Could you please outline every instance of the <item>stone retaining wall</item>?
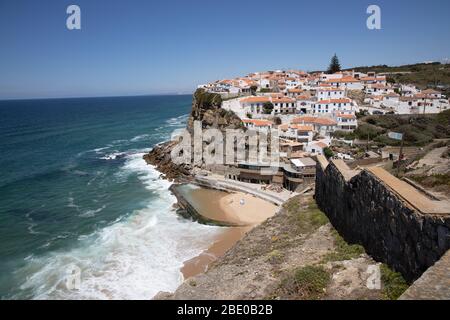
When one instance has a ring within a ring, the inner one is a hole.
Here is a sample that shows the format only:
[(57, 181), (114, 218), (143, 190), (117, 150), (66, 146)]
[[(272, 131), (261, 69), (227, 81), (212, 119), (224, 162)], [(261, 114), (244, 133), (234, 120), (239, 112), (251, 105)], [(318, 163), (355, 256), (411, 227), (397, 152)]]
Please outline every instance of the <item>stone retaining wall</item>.
[(329, 163), (325, 159), (320, 159), (317, 164), (315, 197), (318, 205), (326, 214), (333, 225), (348, 242), (361, 244), (374, 259), (385, 263), (395, 270), (400, 272), (410, 282), (416, 280), (450, 248), (450, 215), (437, 215), (423, 214), (412, 207), (381, 181), (372, 173), (366, 170), (358, 171), (351, 170), (341, 161), (333, 161)]

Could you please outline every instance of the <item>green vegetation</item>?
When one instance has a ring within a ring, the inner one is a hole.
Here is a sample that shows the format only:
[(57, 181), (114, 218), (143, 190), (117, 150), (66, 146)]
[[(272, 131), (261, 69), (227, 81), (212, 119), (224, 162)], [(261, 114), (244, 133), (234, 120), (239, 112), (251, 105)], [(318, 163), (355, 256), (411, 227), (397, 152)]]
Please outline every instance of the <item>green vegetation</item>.
[(387, 265), (383, 264), (380, 269), (381, 273), (381, 280), (383, 284), (383, 292), (386, 299), (395, 300), (399, 298), (408, 287), (408, 285), (400, 273), (392, 271)]
[(251, 113), (247, 113), (246, 115), (248, 119), (252, 119), (252, 114)]
[(262, 93), (268, 93), (272, 92), (272, 89), (270, 88), (261, 88), (260, 91)]
[(437, 186), (446, 186), (450, 187), (450, 173), (445, 173), (447, 174), (436, 174), (428, 176), (416, 175), (409, 176), (411, 177), (411, 178), (422, 185), (426, 187), (433, 188)]
[(331, 278), (330, 274), (321, 266), (307, 266), (296, 269), (283, 279), (281, 283), (280, 290), (282, 294), (294, 299), (311, 300), (316, 300), (321, 298), (324, 294), (327, 287), (330, 282)]
[(341, 71), (341, 66), (338, 58), (336, 54), (335, 53), (331, 60), (329, 67), (327, 71), (328, 74), (332, 74)]
[(431, 115), (407, 115), (373, 115), (364, 117), (359, 120), (359, 127), (354, 131), (355, 138), (366, 140), (368, 137), (381, 145), (399, 145), (400, 141), (389, 139), (387, 133), (391, 131), (404, 133), (404, 141), (406, 146), (423, 146), (433, 141), (433, 139), (441, 139), (450, 138), (450, 109), (439, 114)]
[(314, 231), (323, 225), (327, 224), (329, 221), (325, 214), (318, 208), (317, 204), (313, 201), (309, 204), (307, 208), (301, 208), (300, 206), (299, 199), (293, 198), (284, 204), (284, 208), (289, 211), (288, 212), (289, 219), (291, 224), (297, 228), (299, 233), (309, 233)]
[(267, 255), (267, 261), (274, 264), (280, 263), (282, 262), (284, 257), (284, 253), (277, 249), (276, 249), (272, 251)]
[(215, 93), (210, 93), (203, 89), (197, 89), (194, 94), (194, 97), (196, 101), (199, 105), (203, 106), (203, 108), (207, 109), (215, 107), (220, 107), (222, 102), (222, 99), (220, 95)]
[(330, 149), (332, 148), (327, 147), (323, 149), (324, 154), (327, 159), (328, 159), (334, 156), (334, 152)]
[(336, 230), (333, 230), (332, 232), (335, 239), (335, 246), (336, 248), (334, 252), (329, 253), (324, 257), (323, 261), (324, 263), (334, 261), (341, 261), (350, 260), (358, 257), (365, 252), (364, 248), (360, 245), (354, 244), (350, 245), (342, 238)]
[(428, 87), (435, 88), (442, 90), (444, 94), (450, 95), (450, 64), (443, 64), (437, 62), (433, 63), (424, 64), (426, 63), (391, 67), (386, 65), (357, 67), (350, 69), (356, 71), (365, 73), (371, 71), (378, 73), (390, 73), (387, 80), (392, 83), (412, 83), (423, 89)]
[(273, 112), (274, 106), (271, 102), (265, 102), (263, 105), (263, 110), (264, 114), (271, 114), (272, 110)]

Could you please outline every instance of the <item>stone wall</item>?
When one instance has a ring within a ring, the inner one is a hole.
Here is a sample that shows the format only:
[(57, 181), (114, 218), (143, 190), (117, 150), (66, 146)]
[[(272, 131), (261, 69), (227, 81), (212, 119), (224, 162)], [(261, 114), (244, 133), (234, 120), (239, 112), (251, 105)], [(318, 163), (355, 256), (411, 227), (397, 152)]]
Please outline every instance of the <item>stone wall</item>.
[(385, 263), (395, 270), (400, 272), (410, 282), (416, 280), (450, 248), (450, 215), (437, 215), (423, 214), (411, 206), (381, 181), (371, 172), (367, 170), (357, 171), (351, 170), (341, 161), (333, 161), (329, 163), (322, 157), (317, 164), (315, 197), (318, 205), (326, 214), (333, 225), (348, 242), (361, 244), (374, 259)]

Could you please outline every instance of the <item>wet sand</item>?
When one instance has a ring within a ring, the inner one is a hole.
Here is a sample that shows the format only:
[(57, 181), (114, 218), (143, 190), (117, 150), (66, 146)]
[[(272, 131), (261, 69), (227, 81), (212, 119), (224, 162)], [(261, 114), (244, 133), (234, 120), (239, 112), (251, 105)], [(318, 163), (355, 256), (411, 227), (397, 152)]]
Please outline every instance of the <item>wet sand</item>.
[(228, 250), (250, 230), (255, 226), (275, 214), (278, 209), (276, 205), (250, 195), (238, 192), (234, 193), (228, 193), (216, 190), (199, 188), (191, 191), (189, 195), (191, 201), (193, 201), (198, 212), (206, 217), (219, 221), (227, 222), (239, 225), (239, 227), (224, 227), (222, 232), (216, 238), (213, 244), (206, 250), (198, 256), (185, 262), (181, 269), (184, 279), (194, 276), (207, 270), (208, 265), (224, 254)]

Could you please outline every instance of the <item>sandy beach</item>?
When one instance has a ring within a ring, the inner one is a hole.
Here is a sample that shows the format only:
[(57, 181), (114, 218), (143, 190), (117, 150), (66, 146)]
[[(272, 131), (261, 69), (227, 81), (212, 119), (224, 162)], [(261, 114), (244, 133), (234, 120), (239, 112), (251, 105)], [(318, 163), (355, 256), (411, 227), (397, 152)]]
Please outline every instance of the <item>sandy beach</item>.
[(252, 228), (275, 214), (278, 209), (276, 205), (248, 194), (238, 192), (230, 193), (209, 189), (199, 188), (191, 191), (190, 196), (191, 200), (196, 203), (196, 206), (200, 214), (217, 221), (229, 222), (240, 226), (238, 227), (227, 227), (217, 236), (213, 244), (206, 250), (198, 256), (185, 262), (181, 270), (185, 279), (206, 271), (209, 264), (221, 256), (248, 232)]

